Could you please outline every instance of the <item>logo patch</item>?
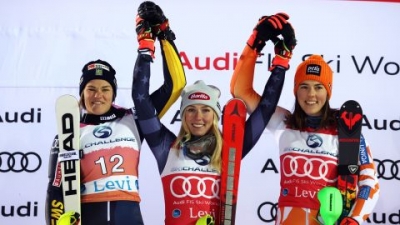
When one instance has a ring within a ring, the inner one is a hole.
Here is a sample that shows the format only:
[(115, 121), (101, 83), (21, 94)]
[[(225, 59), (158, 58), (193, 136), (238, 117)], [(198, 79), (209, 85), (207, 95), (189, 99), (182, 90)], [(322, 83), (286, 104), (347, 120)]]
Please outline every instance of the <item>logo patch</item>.
[(308, 66), (307, 64), (306, 71), (306, 75), (313, 75), (320, 76), (321, 74), (321, 66), (316, 64), (309, 64)]
[(210, 96), (202, 92), (197, 92), (190, 94), (188, 97), (189, 100), (210, 100)]

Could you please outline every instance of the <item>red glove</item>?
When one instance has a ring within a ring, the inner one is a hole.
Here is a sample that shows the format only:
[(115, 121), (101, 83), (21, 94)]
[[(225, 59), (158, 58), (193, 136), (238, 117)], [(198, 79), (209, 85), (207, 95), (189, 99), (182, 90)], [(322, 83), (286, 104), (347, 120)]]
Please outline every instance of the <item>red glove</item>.
[(359, 225), (359, 223), (354, 219), (350, 217), (345, 217), (340, 223), (340, 225)]
[(138, 15), (137, 14), (136, 21), (136, 25), (137, 39), (139, 43), (138, 52), (144, 54), (148, 53), (149, 54), (154, 58), (155, 47), (154, 44), (155, 40), (155, 36), (153, 35), (151, 27), (148, 21), (145, 20)]

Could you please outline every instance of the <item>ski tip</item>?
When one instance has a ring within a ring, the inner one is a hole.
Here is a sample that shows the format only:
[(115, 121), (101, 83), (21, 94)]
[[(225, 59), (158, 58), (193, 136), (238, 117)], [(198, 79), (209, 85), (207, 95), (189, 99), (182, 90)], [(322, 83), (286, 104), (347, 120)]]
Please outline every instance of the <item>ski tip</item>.
[(243, 119), (244, 121), (246, 118), (247, 110), (244, 101), (238, 98), (233, 98), (229, 100), (225, 105), (222, 112), (222, 124), (224, 124), (224, 120), (229, 117), (233, 116), (237, 116)]
[(361, 109), (361, 105), (355, 100), (348, 100), (342, 104), (341, 109), (349, 108), (350, 107), (357, 108)]
[(69, 94), (65, 94), (60, 96), (56, 99), (56, 104), (59, 104), (78, 103), (78, 99), (74, 96)]

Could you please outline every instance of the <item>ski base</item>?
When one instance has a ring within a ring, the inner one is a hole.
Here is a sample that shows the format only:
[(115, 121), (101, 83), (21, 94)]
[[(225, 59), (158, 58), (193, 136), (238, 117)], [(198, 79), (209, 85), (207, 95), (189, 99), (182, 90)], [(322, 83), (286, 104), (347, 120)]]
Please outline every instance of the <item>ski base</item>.
[(341, 218), (348, 215), (354, 202), (355, 202), (358, 179), (359, 169), (358, 163), (359, 159), (359, 155), (361, 132), (363, 114), (362, 109), (359, 103), (353, 100), (348, 100), (341, 107), (339, 113), (338, 128), (339, 148), (338, 171), (338, 181), (337, 186), (343, 198), (343, 210)]
[(237, 98), (232, 98), (225, 106), (223, 112), (222, 122), (223, 132), (222, 164), (221, 173), (221, 181), (220, 198), (221, 202), (220, 209), (220, 225), (234, 225), (235, 223), (236, 207), (238, 192), (240, 169), (245, 126), (246, 114), (246, 107), (244, 102)]
[(61, 95), (56, 101), (56, 114), (59, 148), (59, 163), (61, 163), (62, 183), (64, 207), (64, 213), (60, 218), (58, 224), (62, 225), (67, 224), (82, 225), (80, 222), (81, 211), (80, 190), (80, 161), (81, 155), (79, 150), (80, 128), (80, 115), (79, 104), (76, 98), (71, 95)]

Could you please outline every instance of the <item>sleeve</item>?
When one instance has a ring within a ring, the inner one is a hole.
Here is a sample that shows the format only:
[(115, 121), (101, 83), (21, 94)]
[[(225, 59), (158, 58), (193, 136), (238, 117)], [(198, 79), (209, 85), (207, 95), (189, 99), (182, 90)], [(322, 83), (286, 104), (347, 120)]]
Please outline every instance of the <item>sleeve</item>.
[(151, 94), (151, 99), (153, 103), (158, 114), (159, 118), (161, 118), (179, 97), (181, 92), (186, 84), (186, 79), (183, 67), (179, 53), (173, 41), (171, 40), (166, 40), (162, 39), (164, 40), (160, 40), (161, 51), (163, 62), (163, 71), (164, 81), (163, 85)]
[(362, 134), (360, 144), (360, 153), (359, 157), (360, 165), (360, 171), (358, 183), (358, 190), (356, 199), (354, 204), (348, 216), (351, 217), (361, 224), (365, 221), (372, 212), (378, 200), (379, 196), (380, 189), (375, 165), (373, 159), (369, 144), (367, 143)]
[(132, 88), (132, 96), (136, 111), (137, 122), (142, 133), (157, 161), (159, 172), (161, 173), (166, 164), (170, 147), (176, 138), (176, 136), (163, 125), (157, 116), (156, 109), (149, 94), (150, 78), (150, 64), (152, 60), (150, 55), (142, 54), (138, 54), (138, 57), (135, 66)]
[[(250, 115), (245, 124), (245, 135), (244, 139), (243, 148), (242, 159), (246, 156), (258, 141), (270, 120), (275, 111), (280, 98), (284, 83), (286, 70), (279, 67), (275, 67), (272, 71), (270, 76), (266, 84), (262, 95), (259, 100), (254, 101), (257, 105)], [(255, 106), (250, 105), (251, 108)]]
[(58, 145), (58, 135), (54, 139), (52, 147), (50, 152), (48, 174), (48, 180), (49, 178), (46, 197), (45, 208), (45, 215), (46, 225), (55, 225), (60, 216), (64, 213), (64, 208), (62, 191), (61, 182), (61, 167), (59, 166), (58, 159), (59, 148)]
[(231, 79), (230, 88), (231, 96), (242, 99), (246, 104), (248, 113), (252, 113), (256, 108), (260, 102), (261, 96), (253, 89), (253, 85), (255, 66), (258, 55), (256, 52), (247, 45), (246, 45), (235, 68), (234, 72)]

